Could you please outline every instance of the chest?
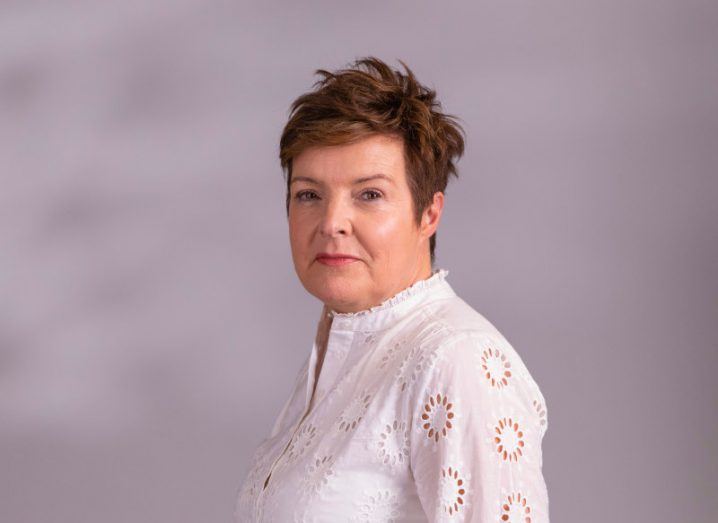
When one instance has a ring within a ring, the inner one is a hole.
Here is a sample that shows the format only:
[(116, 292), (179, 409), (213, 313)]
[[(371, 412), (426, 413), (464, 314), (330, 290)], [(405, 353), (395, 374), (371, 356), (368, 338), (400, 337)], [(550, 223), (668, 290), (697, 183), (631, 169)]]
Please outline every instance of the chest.
[[(411, 335), (374, 341), (369, 333), (362, 341), (366, 350), (361, 353), (326, 352), (320, 365), (314, 366), (315, 378), (309, 407), (297, 401), (294, 411), (287, 413), (293, 420), (282, 433), (258, 449), (254, 467), (245, 484), (245, 513), (253, 515), (245, 521), (336, 521), (340, 515), (345, 521), (348, 511), (355, 515), (358, 521), (425, 521), (413, 484), (409, 458), (409, 439), (415, 423), (411, 416), (410, 392), (423, 367), (430, 365), (430, 358)], [(307, 374), (307, 386), (311, 386), (311, 367)]]

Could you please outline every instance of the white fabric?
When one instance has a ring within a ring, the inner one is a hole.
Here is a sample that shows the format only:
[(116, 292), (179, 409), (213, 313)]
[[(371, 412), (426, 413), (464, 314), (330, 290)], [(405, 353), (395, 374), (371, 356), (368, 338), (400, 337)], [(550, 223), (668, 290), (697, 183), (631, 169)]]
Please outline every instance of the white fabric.
[[(547, 429), (546, 400), (516, 351), (491, 323), (455, 294), (447, 279), (448, 269), (436, 269), (430, 278), (419, 281), (377, 306), (357, 313), (329, 313), (333, 317), (327, 345), (314, 396), (314, 374), (318, 353), (315, 343), (270, 434), (256, 449), (248, 476), (239, 490), (235, 511), (236, 522), (398, 522), (453, 521), (485, 523), (548, 523), (548, 494), (542, 472), (541, 441)], [(267, 488), (262, 488), (271, 472)]]

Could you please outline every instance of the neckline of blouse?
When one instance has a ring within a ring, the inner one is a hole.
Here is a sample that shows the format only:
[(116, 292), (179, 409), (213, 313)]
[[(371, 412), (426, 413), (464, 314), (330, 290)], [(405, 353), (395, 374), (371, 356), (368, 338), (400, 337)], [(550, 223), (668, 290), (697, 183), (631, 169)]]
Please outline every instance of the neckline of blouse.
[(396, 323), (423, 302), (440, 298), (454, 296), (455, 293), (446, 278), (449, 273), (448, 269), (438, 268), (432, 271), (431, 277), (416, 282), (377, 305), (361, 311), (342, 313), (331, 310), (326, 315), (333, 318), (331, 331), (377, 331), (388, 327)]

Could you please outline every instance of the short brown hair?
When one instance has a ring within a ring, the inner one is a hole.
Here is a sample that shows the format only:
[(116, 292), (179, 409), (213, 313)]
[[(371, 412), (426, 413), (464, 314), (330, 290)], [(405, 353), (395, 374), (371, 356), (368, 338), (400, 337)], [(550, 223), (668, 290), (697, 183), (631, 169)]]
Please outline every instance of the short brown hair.
[[(349, 144), (375, 134), (393, 135), (403, 139), (407, 179), (412, 195), (415, 222), (419, 225), (424, 210), (432, 203), (434, 192), (444, 192), (451, 174), (459, 178), (455, 163), (464, 153), (464, 131), (455, 116), (442, 113), (435, 91), (420, 84), (406, 64), (399, 59), (407, 74), (390, 68), (387, 64), (372, 56), (356, 60), (349, 68), (330, 72), (321, 68), (314, 72), (324, 77), (314, 83), (314, 90), (298, 97), (291, 105), (289, 118), (280, 138), (280, 158), (282, 169), (286, 171), (287, 194), (286, 199), (287, 214), (289, 213), (292, 160), (307, 147)], [(436, 237), (436, 232), (430, 238), (431, 265), (434, 266)]]

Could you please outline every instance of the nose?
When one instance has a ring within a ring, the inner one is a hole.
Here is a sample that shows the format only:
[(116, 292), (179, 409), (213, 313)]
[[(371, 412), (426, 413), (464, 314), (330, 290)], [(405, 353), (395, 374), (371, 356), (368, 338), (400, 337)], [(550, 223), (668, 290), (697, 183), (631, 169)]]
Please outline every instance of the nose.
[(328, 201), (323, 210), (323, 214), (321, 218), (320, 229), (321, 233), (326, 236), (332, 237), (336, 235), (346, 235), (350, 233), (351, 229), (350, 208), (339, 198), (335, 198)]

